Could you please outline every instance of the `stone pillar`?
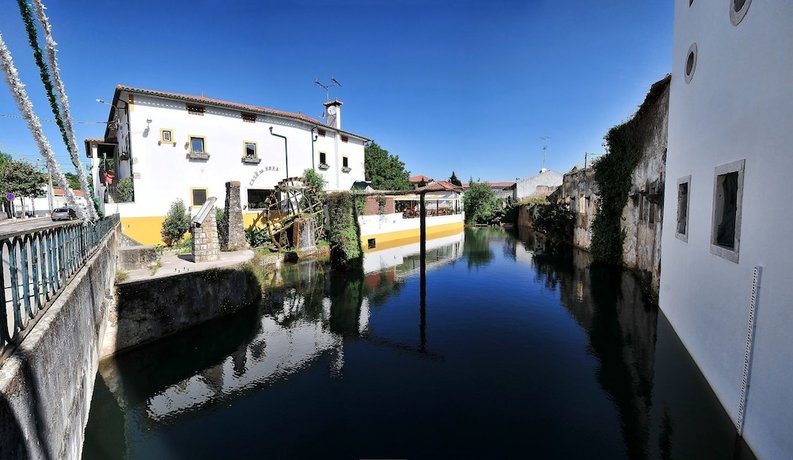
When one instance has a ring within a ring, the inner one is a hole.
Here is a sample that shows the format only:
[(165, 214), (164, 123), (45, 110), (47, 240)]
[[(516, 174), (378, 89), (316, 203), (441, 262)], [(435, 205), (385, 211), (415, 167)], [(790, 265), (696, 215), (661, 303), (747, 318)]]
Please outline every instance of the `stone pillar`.
[(225, 219), (224, 228), (225, 226), (226, 244), (223, 250), (235, 251), (247, 248), (247, 243), (244, 232), (240, 193), (240, 181), (233, 181), (231, 182), (226, 182)]
[(195, 263), (219, 260), (220, 249), (217, 228), (215, 207), (213, 205), (204, 219), (200, 226), (194, 222), (191, 229), (192, 237), (192, 250)]

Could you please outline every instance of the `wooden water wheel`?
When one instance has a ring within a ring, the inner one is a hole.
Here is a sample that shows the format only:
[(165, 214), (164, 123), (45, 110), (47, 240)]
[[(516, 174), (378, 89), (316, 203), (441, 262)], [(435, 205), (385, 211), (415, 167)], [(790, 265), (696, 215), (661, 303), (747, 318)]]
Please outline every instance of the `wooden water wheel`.
[(324, 235), (324, 208), (321, 195), (302, 177), (291, 177), (283, 180), (276, 185), (274, 192), (265, 199), (263, 209), (257, 220), (266, 233), (270, 248), (276, 250), (286, 249), (291, 247), (293, 243), (291, 234), (296, 219), (312, 219), (314, 223), (314, 241), (320, 240)]

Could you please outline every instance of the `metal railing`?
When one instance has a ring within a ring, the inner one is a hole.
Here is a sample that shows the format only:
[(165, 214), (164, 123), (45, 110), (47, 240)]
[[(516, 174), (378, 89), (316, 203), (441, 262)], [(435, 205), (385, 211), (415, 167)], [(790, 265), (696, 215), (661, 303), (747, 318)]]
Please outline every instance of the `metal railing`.
[(120, 222), (117, 214), (92, 223), (74, 222), (55, 224), (46, 228), (0, 235), (0, 262), (2, 266), (0, 273), (0, 304), (4, 307), (0, 316), (0, 356), (6, 357), (30, 331), (43, 313), (93, 254), (104, 238)]

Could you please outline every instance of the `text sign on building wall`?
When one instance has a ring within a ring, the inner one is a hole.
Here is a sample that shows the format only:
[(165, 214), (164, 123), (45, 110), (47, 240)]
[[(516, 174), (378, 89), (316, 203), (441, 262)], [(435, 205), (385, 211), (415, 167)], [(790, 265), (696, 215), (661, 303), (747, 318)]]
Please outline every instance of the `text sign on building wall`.
[(279, 171), (279, 167), (277, 166), (267, 166), (265, 167), (260, 169), (254, 173), (250, 181), (249, 182), (249, 186), (253, 186), (257, 178), (262, 174), (267, 171)]

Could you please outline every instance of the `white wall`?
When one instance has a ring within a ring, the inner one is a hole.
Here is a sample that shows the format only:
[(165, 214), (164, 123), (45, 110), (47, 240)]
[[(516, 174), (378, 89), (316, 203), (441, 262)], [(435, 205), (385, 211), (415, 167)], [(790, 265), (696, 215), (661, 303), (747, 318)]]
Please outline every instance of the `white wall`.
[[(793, 224), (789, 188), (793, 160), (793, 3), (789, 0), (753, 0), (744, 21), (734, 27), (730, 20), (728, 1), (695, 0), (690, 8), (687, 0), (676, 0), (667, 164), (666, 208), (662, 246), (662, 268), (659, 304), (733, 419), (737, 418), (753, 266), (760, 264), (764, 269), (758, 304), (754, 354), (746, 414), (744, 438), (760, 458), (793, 458), (793, 344), (793, 248), (789, 236)], [(720, 165), (745, 158), (745, 166), (739, 263), (731, 262), (710, 252), (711, 222), (715, 168)], [(677, 209), (676, 180), (691, 174), (689, 235), (687, 244), (674, 236)], [(698, 48), (696, 69), (690, 84), (685, 83), (683, 68), (689, 46), (696, 41)]]
[(551, 187), (556, 186), (561, 186), (563, 181), (563, 175), (551, 170), (544, 170), (537, 175), (522, 179), (516, 182), (516, 199), (520, 199), (528, 197), (534, 194), (538, 186), (547, 186)]
[[(311, 124), (259, 115), (255, 123), (244, 122), (239, 111), (206, 107), (204, 115), (188, 114), (184, 103), (148, 96), (135, 95), (133, 108), (130, 113), (130, 130), (135, 188), (135, 203), (124, 207), (124, 217), (165, 215), (170, 205), (175, 199), (180, 198), (189, 206), (191, 201), (191, 188), (207, 188), (208, 196), (216, 196), (222, 202), (225, 197), (225, 181), (240, 181), (243, 207), (247, 204), (247, 189), (271, 189), (287, 175), (283, 139), (271, 135), (269, 129), (288, 138), (289, 160), (289, 176), (301, 176), (304, 170), (312, 167), (311, 148)], [(364, 149), (362, 140), (351, 137), (347, 143), (337, 142), (338, 133), (326, 128), (327, 136), (318, 138), (315, 147), (315, 165), (319, 165), (319, 151), (326, 151), (330, 170), (319, 172), (328, 180), (328, 190), (348, 190), (354, 181), (364, 179)], [(190, 135), (205, 136), (205, 150), (211, 157), (205, 161), (187, 159)], [(242, 163), (244, 141), (257, 143), (257, 152), (262, 161), (257, 165)], [(171, 129), (176, 144), (160, 144), (160, 129)], [(350, 173), (340, 172), (344, 155), (349, 157)], [(128, 97), (123, 93), (122, 100)]]
[[(404, 219), (402, 213), (380, 215), (362, 216), (358, 217), (361, 237), (373, 237), (379, 234), (419, 229), (420, 225), (420, 219), (416, 218)], [(459, 223), (464, 221), (464, 213), (451, 215), (428, 217), (426, 218), (427, 228), (431, 227), (455, 223)]]

